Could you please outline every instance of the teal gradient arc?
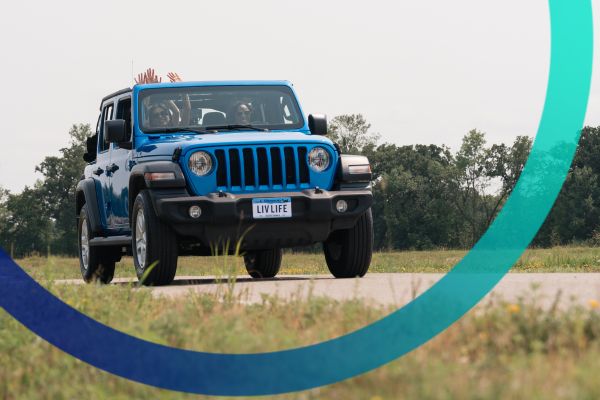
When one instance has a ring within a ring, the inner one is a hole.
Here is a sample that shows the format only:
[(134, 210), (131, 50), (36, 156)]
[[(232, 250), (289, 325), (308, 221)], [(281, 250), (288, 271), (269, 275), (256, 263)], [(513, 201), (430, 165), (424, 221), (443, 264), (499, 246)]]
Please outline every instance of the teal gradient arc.
[(64, 351), (90, 364), (125, 378), (162, 388), (211, 395), (256, 395), (273, 394), (307, 389), (336, 382), (374, 369), (411, 351), (446, 329), (473, 307), (499, 282), (528, 246), (547, 216), (564, 182), (575, 152), (584, 120), (590, 88), (593, 50), (592, 11), (590, 0), (550, 0), (551, 40), (550, 69), (545, 103), (538, 130), (529, 158), (513, 191), (495, 220), (484, 235), (464, 258), (434, 286), (410, 303), (380, 320), (346, 335), (306, 347), (260, 354), (224, 354), (177, 349), (145, 341), (115, 330), (88, 317), (62, 302), (34, 281), (4, 253), (0, 250), (0, 306), (35, 333)]

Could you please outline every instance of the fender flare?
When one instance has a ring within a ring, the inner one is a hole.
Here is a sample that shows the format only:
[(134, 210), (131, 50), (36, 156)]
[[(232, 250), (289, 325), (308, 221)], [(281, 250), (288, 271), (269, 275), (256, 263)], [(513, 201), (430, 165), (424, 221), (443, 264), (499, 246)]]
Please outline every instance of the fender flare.
[[(371, 189), (372, 174), (369, 161), (367, 157), (360, 155), (352, 155), (340, 154), (338, 161), (338, 165), (335, 177), (335, 188), (338, 190), (350, 190)], [(354, 170), (349, 167), (359, 167), (358, 171)]]
[[(372, 178), (372, 175), (368, 158), (361, 155), (350, 155), (340, 154), (338, 176), (341, 182), (347, 183), (364, 182), (370, 182)], [(351, 167), (367, 167), (364, 171), (356, 172), (352, 171)]]
[[(88, 211), (88, 216), (93, 235), (99, 235), (103, 232), (98, 204), (98, 198), (96, 192), (96, 181), (92, 178), (82, 179), (77, 185), (76, 192), (76, 198), (79, 198), (80, 194), (83, 194)], [(78, 201), (77, 204), (77, 218), (79, 218), (79, 212), (81, 208)]]
[[(168, 161), (152, 161), (138, 164), (133, 167), (130, 174), (129, 183), (136, 179), (143, 178), (147, 188), (153, 189), (156, 188), (179, 188), (186, 187), (186, 181), (183, 173), (180, 167), (176, 162)], [(147, 173), (174, 173), (174, 179), (162, 180), (154, 181), (147, 179), (145, 175)]]
[[(177, 189), (185, 191), (186, 185), (186, 180), (180, 166), (176, 162), (170, 161), (152, 161), (138, 164), (133, 167), (130, 174), (128, 186), (129, 206), (129, 213), (131, 218), (132, 210), (136, 195), (142, 188), (151, 189)], [(146, 173), (174, 173), (174, 179), (152, 181), (146, 177)]]

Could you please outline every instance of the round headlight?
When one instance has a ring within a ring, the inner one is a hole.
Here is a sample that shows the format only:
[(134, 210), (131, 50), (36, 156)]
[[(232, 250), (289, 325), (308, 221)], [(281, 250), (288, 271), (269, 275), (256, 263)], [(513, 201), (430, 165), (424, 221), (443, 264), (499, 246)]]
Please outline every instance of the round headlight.
[(199, 151), (191, 155), (189, 162), (189, 169), (195, 174), (199, 176), (204, 176), (208, 174), (212, 169), (212, 158), (208, 153), (203, 151)]
[(330, 156), (328, 151), (321, 147), (315, 147), (309, 152), (308, 157), (308, 162), (311, 169), (316, 172), (322, 172), (327, 169), (330, 163)]

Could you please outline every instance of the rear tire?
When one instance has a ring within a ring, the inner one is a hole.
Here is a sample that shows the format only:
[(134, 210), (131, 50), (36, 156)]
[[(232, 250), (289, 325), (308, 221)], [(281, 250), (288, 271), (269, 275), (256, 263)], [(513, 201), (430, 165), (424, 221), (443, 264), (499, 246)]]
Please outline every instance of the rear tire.
[(85, 203), (80, 212), (78, 224), (78, 243), (80, 268), (83, 279), (86, 283), (96, 282), (106, 284), (110, 283), (113, 279), (116, 261), (120, 258), (120, 249), (97, 247), (90, 246), (90, 241), (93, 237), (92, 232), (91, 225), (89, 221), (89, 212)]
[(355, 225), (351, 229), (334, 231), (323, 244), (323, 248), (327, 264), (330, 271), (336, 278), (342, 278), (363, 277), (367, 272), (371, 262), (373, 245), (373, 229), (372, 214), (369, 208), (365, 213), (360, 216)]
[(276, 276), (280, 268), (282, 260), (282, 249), (278, 248), (273, 249), (250, 252), (244, 255), (244, 261), (248, 274), (253, 278), (272, 278)]
[(168, 225), (159, 220), (153, 208), (149, 193), (143, 189), (137, 196), (134, 203), (131, 216), (132, 226), (132, 253), (137, 276), (141, 283), (148, 286), (168, 285), (172, 282), (176, 274), (177, 267), (178, 251), (176, 237)]

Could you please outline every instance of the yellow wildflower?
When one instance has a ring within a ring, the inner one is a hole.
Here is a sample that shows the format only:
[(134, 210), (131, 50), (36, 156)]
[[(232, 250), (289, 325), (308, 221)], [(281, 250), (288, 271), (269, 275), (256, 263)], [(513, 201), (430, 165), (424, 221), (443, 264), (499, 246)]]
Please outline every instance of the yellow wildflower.
[(517, 304), (509, 304), (506, 308), (509, 313), (512, 314), (516, 314), (520, 312), (520, 306)]
[(600, 302), (598, 300), (594, 299), (590, 299), (589, 301), (588, 299), (588, 304), (591, 309), (596, 309), (600, 308)]

